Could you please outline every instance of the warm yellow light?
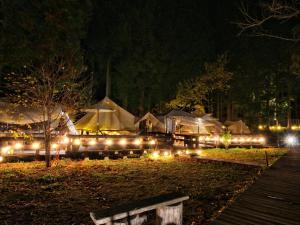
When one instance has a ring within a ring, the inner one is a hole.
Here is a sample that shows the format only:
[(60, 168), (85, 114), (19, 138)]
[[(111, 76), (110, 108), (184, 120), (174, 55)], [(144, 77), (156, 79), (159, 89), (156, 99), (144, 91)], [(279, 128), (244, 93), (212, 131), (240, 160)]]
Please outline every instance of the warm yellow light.
[(156, 141), (152, 139), (152, 140), (149, 141), (150, 146), (151, 145), (155, 145), (156, 143)]
[(130, 154), (133, 154), (133, 151), (130, 151)]
[(196, 141), (196, 138), (192, 138), (192, 141)]
[(135, 145), (141, 145), (142, 141), (142, 140), (138, 138), (139, 139), (135, 139), (134, 142)]
[(115, 151), (116, 156), (118, 153), (118, 151)]
[(237, 138), (233, 138), (232, 141), (233, 142), (238, 142), (238, 139)]
[(121, 139), (119, 142), (120, 145), (122, 146), (126, 146), (127, 144), (127, 140), (125, 139)]
[(66, 135), (63, 139), (63, 144), (68, 144), (70, 140), (69, 139)]
[(191, 152), (188, 150), (186, 150), (185, 153), (188, 154)]
[(74, 142), (75, 145), (80, 145), (81, 144), (81, 140), (79, 139), (75, 139)]
[(259, 125), (258, 128), (259, 130), (263, 130), (264, 128), (264, 126), (263, 125)]
[(105, 145), (110, 146), (114, 143), (113, 142), (111, 139), (107, 139), (105, 142)]
[(183, 154), (182, 153), (182, 151), (178, 150), (177, 153), (179, 155)]
[(261, 143), (265, 143), (265, 141), (266, 141), (264, 137), (261, 137), (257, 140)]
[(40, 143), (39, 142), (35, 142), (32, 144), (32, 148), (36, 150), (40, 148)]
[(204, 139), (205, 138), (200, 136), (198, 139), (200, 142), (204, 140)]
[(219, 137), (218, 136), (214, 136), (216, 137), (213, 137), (214, 142), (215, 141), (219, 141)]
[(16, 149), (21, 149), (23, 146), (23, 144), (18, 142), (14, 145), (15, 150)]
[(246, 139), (246, 142), (251, 142), (252, 140), (250, 137)]
[(239, 140), (241, 143), (245, 142), (245, 139), (244, 138), (240, 138)]
[(92, 140), (89, 140), (88, 144), (93, 146), (97, 144), (96, 140), (94, 139), (90, 139)]
[(160, 152), (156, 151), (152, 153), (152, 155), (154, 158), (158, 158), (159, 157), (159, 153)]
[(4, 148), (3, 146), (1, 150), (2, 154), (7, 154), (9, 151), (11, 147), (9, 146), (5, 146)]
[(206, 141), (210, 141), (210, 137), (206, 137), (205, 140)]
[(202, 153), (202, 150), (198, 150), (195, 152), (199, 155), (203, 154)]
[(165, 151), (164, 154), (164, 156), (169, 156), (169, 152), (167, 151)]
[(59, 144), (53, 143), (51, 146), (52, 149), (57, 149), (58, 145)]
[(0, 162), (3, 162), (4, 161), (4, 157), (2, 156), (0, 156)]

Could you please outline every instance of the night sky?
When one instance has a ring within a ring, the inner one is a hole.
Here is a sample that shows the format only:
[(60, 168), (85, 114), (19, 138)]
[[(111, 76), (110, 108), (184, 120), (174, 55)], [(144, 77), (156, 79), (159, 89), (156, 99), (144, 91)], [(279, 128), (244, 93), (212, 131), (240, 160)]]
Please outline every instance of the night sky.
[[(21, 1), (4, 1), (1, 13), (3, 19), (2, 34), (1, 69), (2, 75), (29, 63), (40, 63), (42, 59), (52, 54), (68, 55), (69, 50), (77, 52), (87, 68), (85, 75), (92, 75), (91, 104), (105, 97), (106, 75), (108, 69), (111, 79), (111, 98), (139, 117), (148, 111), (161, 115), (171, 109), (165, 106), (177, 96), (179, 83), (202, 76), (205, 72), (205, 65), (216, 61), (219, 55), (225, 55), (229, 58), (225, 68), (233, 75), (225, 91), (210, 94), (209, 100), (203, 102), (206, 113), (211, 113), (223, 121), (227, 119), (243, 119), (255, 126), (259, 122), (272, 124), (275, 117), (284, 124), (289, 110), (293, 119), (299, 118), (299, 91), (296, 87), (299, 83), (299, 76), (292, 73), (290, 69), (298, 54), (298, 44), (269, 38), (255, 37), (246, 33), (239, 36), (240, 28), (235, 24), (243, 20), (240, 10), (241, 4), (246, 4), (255, 15), (259, 14), (259, 6), (251, 1), (234, 0), (230, 1), (206, 0), (183, 1), (179, 0), (124, 1), (120, 0), (102, 1), (45, 1), (41, 3), (36, 1), (30, 2)], [(272, 23), (269, 28), (286, 32), (293, 24), (287, 23), (283, 30)]]

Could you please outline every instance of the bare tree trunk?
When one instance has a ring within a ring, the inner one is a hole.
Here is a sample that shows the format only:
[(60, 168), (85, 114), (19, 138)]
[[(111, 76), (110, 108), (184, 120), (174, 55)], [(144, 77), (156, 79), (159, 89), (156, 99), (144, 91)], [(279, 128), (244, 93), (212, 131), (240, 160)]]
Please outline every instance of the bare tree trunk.
[(44, 114), (47, 116), (44, 116), (44, 137), (45, 153), (45, 157), (46, 167), (51, 167), (51, 148), (50, 143), (51, 145), (51, 118), (49, 108), (46, 106), (44, 106)]

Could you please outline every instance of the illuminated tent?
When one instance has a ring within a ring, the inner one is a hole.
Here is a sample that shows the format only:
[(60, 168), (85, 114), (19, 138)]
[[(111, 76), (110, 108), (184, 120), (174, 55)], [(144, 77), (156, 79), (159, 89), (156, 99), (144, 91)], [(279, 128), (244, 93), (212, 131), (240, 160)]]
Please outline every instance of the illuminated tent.
[(208, 134), (208, 132), (205, 127), (208, 123), (201, 118), (194, 115), (190, 113), (185, 112), (181, 110), (173, 110), (166, 115), (165, 114), (166, 128), (167, 133), (189, 134)]
[(223, 132), (222, 124), (218, 119), (214, 117), (210, 114), (206, 114), (200, 118), (204, 119), (203, 120), (206, 128), (209, 133), (215, 134), (219, 134)]
[(86, 115), (84, 115), (81, 119), (76, 122), (75, 126), (77, 130), (95, 131), (99, 128), (100, 131), (127, 130), (135, 130), (134, 122), (136, 117), (118, 105), (109, 98), (105, 96), (105, 98), (90, 108), (105, 108), (111, 110), (100, 110), (99, 115), (96, 110), (89, 110)]
[[(44, 118), (42, 110), (36, 108), (19, 106), (5, 102), (0, 102), (0, 123), (6, 127), (14, 126), (29, 127), (33, 130), (37, 131), (42, 129), (42, 122), (49, 120), (47, 117)], [(57, 106), (52, 113), (52, 119), (51, 128), (56, 129), (59, 125), (61, 118), (64, 122), (64, 125), (68, 128), (69, 132), (76, 135), (76, 130), (74, 125), (68, 115), (62, 111), (61, 107)]]
[(152, 114), (153, 113), (147, 112), (142, 118), (138, 120), (135, 124), (136, 129), (139, 130), (143, 122), (148, 125), (148, 131), (153, 132), (165, 132), (165, 126), (163, 122), (162, 122)]
[(247, 125), (241, 120), (237, 120), (239, 121), (226, 121), (225, 124), (230, 132), (233, 134), (250, 134), (251, 132)]

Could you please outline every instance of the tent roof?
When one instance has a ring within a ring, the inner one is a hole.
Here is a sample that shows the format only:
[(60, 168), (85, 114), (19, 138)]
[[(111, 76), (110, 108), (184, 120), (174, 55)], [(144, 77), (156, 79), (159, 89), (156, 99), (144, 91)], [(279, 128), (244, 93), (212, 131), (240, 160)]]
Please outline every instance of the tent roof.
[(247, 125), (241, 120), (237, 120), (239, 121), (226, 121), (225, 124), (231, 132), (231, 133), (236, 134), (250, 134), (251, 132)]
[[(43, 116), (42, 110), (37, 108), (30, 107), (16, 106), (13, 104), (4, 102), (0, 102), (0, 123), (13, 124), (19, 125), (34, 124), (42, 122), (46, 120)], [(60, 115), (62, 111), (61, 107), (57, 106), (54, 110), (53, 114), (53, 118), (57, 119)]]
[[(106, 97), (93, 106), (94, 107), (108, 108), (112, 110), (107, 111), (107, 110), (99, 112), (99, 130), (135, 130), (134, 124), (135, 116), (130, 113), (121, 107), (109, 98)], [(79, 120), (77, 121), (76, 125), (75, 125), (77, 129), (86, 130), (97, 130), (97, 124), (98, 120), (97, 111), (89, 112)]]

